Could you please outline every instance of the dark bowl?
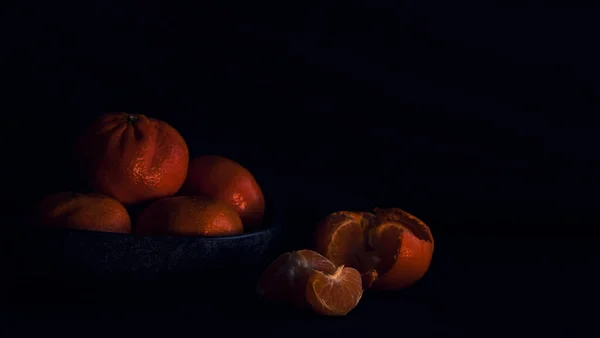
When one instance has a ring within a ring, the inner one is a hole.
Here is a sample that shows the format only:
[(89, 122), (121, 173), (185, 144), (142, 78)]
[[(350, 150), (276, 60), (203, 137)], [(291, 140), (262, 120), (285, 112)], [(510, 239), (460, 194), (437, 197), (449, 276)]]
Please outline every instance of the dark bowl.
[(277, 213), (278, 207), (274, 199), (267, 201), (263, 230), (239, 235), (220, 237), (182, 236), (147, 236), (64, 229), (43, 229), (31, 224), (20, 225), (13, 228), (6, 240), (7, 262), (12, 268), (11, 275), (15, 286), (24, 292), (31, 301), (39, 301), (53, 296), (57, 301), (91, 299), (99, 300), (143, 298), (152, 293), (154, 299), (160, 295), (172, 299), (177, 292), (186, 294), (185, 298), (190, 299), (193, 293), (202, 294), (201, 290), (232, 287), (228, 283), (236, 283), (235, 290), (251, 292), (260, 272), (278, 252), (277, 241), (281, 231), (282, 219)]

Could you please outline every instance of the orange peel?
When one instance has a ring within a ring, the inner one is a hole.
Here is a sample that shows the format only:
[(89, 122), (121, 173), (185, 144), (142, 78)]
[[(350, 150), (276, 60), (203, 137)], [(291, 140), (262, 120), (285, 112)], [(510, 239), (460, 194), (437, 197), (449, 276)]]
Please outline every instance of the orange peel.
[(432, 259), (434, 248), (434, 239), (428, 226), (422, 221), (413, 215), (403, 210), (396, 208), (385, 209), (375, 208), (374, 214), (363, 212), (341, 211), (330, 214), (318, 226), (315, 232), (315, 247), (317, 252), (330, 259), (334, 264), (350, 266), (358, 270), (361, 274), (364, 288), (372, 287), (382, 289), (400, 289), (410, 286), (422, 278), (429, 268)]

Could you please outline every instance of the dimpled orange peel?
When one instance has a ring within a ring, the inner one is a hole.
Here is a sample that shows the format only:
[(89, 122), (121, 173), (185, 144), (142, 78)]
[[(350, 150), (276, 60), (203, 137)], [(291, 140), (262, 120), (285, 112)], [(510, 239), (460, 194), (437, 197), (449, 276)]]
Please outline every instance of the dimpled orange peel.
[(203, 195), (226, 203), (233, 207), (241, 217), (245, 230), (249, 232), (260, 230), (265, 210), (265, 202), (262, 190), (251, 172), (238, 163), (225, 157), (210, 155), (205, 155), (191, 159), (187, 176), (180, 193), (187, 195)]
[(242, 221), (234, 209), (225, 203), (200, 196), (176, 196), (161, 199), (152, 203), (138, 215), (135, 230), (136, 234), (151, 235), (172, 235), (195, 236), (224, 236), (237, 235), (244, 232)]
[(90, 186), (96, 191), (107, 195), (124, 204), (136, 204), (174, 195), (183, 184), (188, 171), (189, 155), (187, 144), (177, 130), (165, 122), (142, 114), (120, 113), (109, 113), (98, 118), (84, 131), (77, 144), (77, 152)]

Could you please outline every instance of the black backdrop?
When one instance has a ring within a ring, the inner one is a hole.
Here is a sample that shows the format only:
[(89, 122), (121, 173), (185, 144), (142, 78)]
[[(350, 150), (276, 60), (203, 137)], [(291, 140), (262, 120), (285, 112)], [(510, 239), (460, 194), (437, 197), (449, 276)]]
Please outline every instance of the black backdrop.
[(308, 228), (298, 232), (307, 236), (312, 220), (337, 209), (399, 206), (424, 219), (438, 236), (483, 236), (499, 238), (514, 236), (594, 236), (598, 160), (595, 119), (598, 87), (597, 11), (590, 8), (567, 8), (543, 1), (373, 1), (305, 1), (301, 3), (258, 4), (206, 3), (192, 7), (154, 1), (20, 4), (8, 12), (4, 21), (6, 68), (3, 134), (4, 205), (19, 211), (24, 200), (69, 186), (70, 170), (61, 165), (79, 128), (100, 112), (120, 110), (146, 113), (166, 120), (182, 131), (194, 153), (219, 153), (233, 158), (271, 178), (287, 195), (291, 218), (306, 220)]
[[(310, 2), (299, 5), (258, 5), (208, 4), (188, 9), (154, 1), (125, 5), (101, 1), (83, 4), (36, 4), (8, 14), (8, 57), (7, 96), (8, 139), (19, 139), (10, 146), (20, 166), (12, 165), (4, 169), (26, 177), (32, 188), (58, 179), (55, 158), (81, 125), (100, 112), (118, 110), (141, 112), (164, 118), (200, 143), (235, 145), (222, 147), (251, 162), (310, 183), (322, 181), (337, 191), (368, 197), (372, 204), (404, 207), (429, 220), (452, 220), (453, 226), (432, 225), (436, 231), (456, 233), (506, 232), (495, 225), (511, 223), (527, 234), (569, 223), (581, 231), (595, 204), (594, 192), (597, 187), (594, 114), (598, 109), (595, 80), (599, 74), (594, 46), (593, 11), (568, 9), (524, 3), (516, 7), (485, 1), (432, 6), (434, 1)], [(32, 175), (22, 167), (43, 171)]]

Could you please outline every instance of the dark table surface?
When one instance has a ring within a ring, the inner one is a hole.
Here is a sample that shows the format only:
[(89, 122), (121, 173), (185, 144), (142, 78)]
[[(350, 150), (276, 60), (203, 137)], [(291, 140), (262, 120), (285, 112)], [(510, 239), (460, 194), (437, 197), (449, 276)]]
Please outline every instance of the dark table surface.
[[(412, 288), (397, 292), (366, 292), (358, 307), (344, 318), (325, 318), (303, 312), (297, 312), (265, 305), (254, 295), (246, 294), (233, 299), (220, 291), (202, 290), (205, 299), (183, 297), (158, 301), (152, 293), (137, 303), (125, 300), (84, 304), (41, 304), (36, 302), (5, 307), (3, 329), (15, 328), (24, 332), (62, 332), (72, 334), (85, 330), (97, 334), (105, 332), (121, 336), (130, 334), (184, 336), (194, 333), (254, 336), (290, 336), (369, 335), (401, 334), (406, 337), (435, 336), (499, 336), (516, 332), (523, 334), (557, 334), (561, 336), (577, 335), (590, 329), (593, 313), (586, 310), (594, 307), (598, 300), (593, 277), (598, 239), (574, 237), (518, 238), (472, 237), (441, 237), (437, 239), (433, 265), (425, 278)], [(21, 288), (18, 292), (26, 294), (29, 290)]]
[[(144, 290), (135, 297), (100, 297), (92, 292), (84, 295), (50, 299), (43, 293), (69, 294), (77, 291), (60, 288), (60, 283), (48, 289), (34, 290), (35, 284), (18, 284), (6, 294), (11, 304), (3, 318), (7, 322), (5, 328), (14, 327), (24, 332), (53, 331), (75, 334), (81, 329), (120, 335), (141, 334), (179, 336), (216, 329), (219, 334), (254, 336), (326, 336), (334, 334), (371, 335), (397, 333), (407, 337), (432, 336), (500, 336), (512, 333), (574, 335), (589, 329), (592, 315), (587, 309), (593, 308), (599, 298), (595, 289), (595, 269), (600, 238), (573, 234), (552, 233), (542, 236), (532, 236), (509, 233), (518, 229), (519, 223), (493, 226), (505, 226), (506, 235), (456, 235), (442, 233), (437, 236), (433, 263), (428, 273), (418, 284), (406, 290), (394, 292), (367, 291), (358, 307), (345, 318), (324, 318), (303, 311), (298, 312), (262, 303), (253, 291), (253, 279), (239, 275), (239, 282), (231, 282), (237, 277), (227, 277), (226, 284), (212, 290), (198, 289), (191, 285), (170, 285)], [(313, 205), (328, 209), (327, 199), (332, 199), (340, 203), (360, 203), (360, 198), (322, 188), (321, 192), (328, 198), (315, 198)], [(308, 230), (299, 230), (297, 224), (280, 251), (307, 247)], [(432, 228), (455, 227), (460, 225), (448, 222), (432, 224)], [(318, 215), (320, 209), (308, 208)], [(226, 277), (208, 276), (217, 280)], [(306, 228), (314, 227), (307, 222)]]

